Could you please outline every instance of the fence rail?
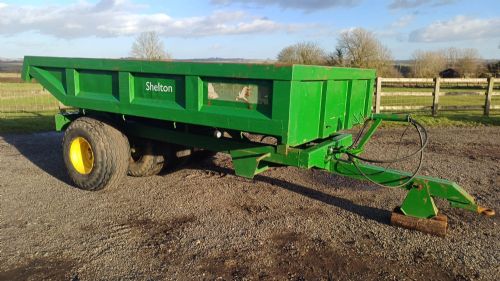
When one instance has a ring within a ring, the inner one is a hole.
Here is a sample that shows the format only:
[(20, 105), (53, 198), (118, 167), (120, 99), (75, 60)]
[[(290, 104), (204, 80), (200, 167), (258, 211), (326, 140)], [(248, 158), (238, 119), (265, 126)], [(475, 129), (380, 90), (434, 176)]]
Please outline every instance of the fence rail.
[[(378, 77), (376, 85), (374, 110), (377, 114), (381, 111), (429, 110), (431, 110), (433, 115), (436, 116), (439, 110), (454, 111), (482, 110), (484, 115), (489, 116), (492, 110), (500, 110), (500, 105), (492, 105), (492, 97), (500, 96), (500, 92), (494, 92), (495, 88), (495, 83), (500, 83), (500, 78), (475, 78), (471, 79), (459, 78), (388, 78)], [(382, 105), (382, 97), (432, 97), (432, 105)], [(440, 105), (440, 97), (453, 96), (481, 96), (484, 95), (484, 101), (483, 105)], [(432, 87), (433, 91), (397, 91), (383, 92), (383, 83), (390, 84), (392, 87), (400, 85), (406, 88), (408, 84), (413, 84), (418, 87)], [(442, 89), (449, 84), (473, 86), (486, 89), (484, 91), (470, 90)]]

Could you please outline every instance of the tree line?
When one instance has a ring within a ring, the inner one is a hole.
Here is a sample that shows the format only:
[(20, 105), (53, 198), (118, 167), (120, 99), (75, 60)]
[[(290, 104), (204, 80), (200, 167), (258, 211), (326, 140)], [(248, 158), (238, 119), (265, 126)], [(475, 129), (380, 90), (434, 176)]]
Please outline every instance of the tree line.
[[(337, 41), (337, 45), (334, 50), (329, 52), (320, 47), (316, 42), (300, 42), (284, 48), (278, 54), (277, 61), (281, 63), (293, 64), (319, 65), (345, 67), (366, 68), (376, 69), (378, 76), (387, 77), (435, 77), (439, 76), (446, 77), (465, 77), (469, 78), (482, 77), (500, 77), (500, 60), (492, 63), (485, 63), (476, 49), (472, 48), (463, 49), (451, 48), (433, 51), (418, 50), (414, 52), (409, 63), (396, 65), (390, 49), (382, 43), (373, 33), (362, 28), (356, 28), (341, 33)], [(172, 57), (166, 52), (162, 41), (156, 32), (144, 32), (139, 34), (132, 46), (131, 54), (134, 58), (153, 60), (168, 60)]]
[(451, 48), (434, 51), (416, 50), (408, 64), (396, 66), (390, 49), (382, 44), (373, 33), (362, 28), (357, 28), (343, 32), (339, 37), (335, 50), (329, 53), (313, 42), (301, 42), (282, 49), (277, 58), (280, 63), (292, 63), (347, 67), (366, 68), (376, 69), (379, 76), (386, 77), (435, 77), (439, 76), (472, 78), (493, 76), (500, 77), (500, 61), (486, 64), (476, 49), (472, 48), (461, 49)]

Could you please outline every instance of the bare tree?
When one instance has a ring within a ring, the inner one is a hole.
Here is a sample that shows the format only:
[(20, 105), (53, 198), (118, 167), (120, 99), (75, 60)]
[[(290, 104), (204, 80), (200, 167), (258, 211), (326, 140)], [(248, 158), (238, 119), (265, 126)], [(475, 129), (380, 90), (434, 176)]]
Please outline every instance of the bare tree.
[(457, 67), (456, 67), (458, 71), (462, 77), (478, 77), (480, 71), (483, 66), (481, 62), (481, 58), (477, 49), (471, 48), (461, 50), (460, 55), (457, 61)]
[(459, 59), (461, 55), (461, 50), (458, 49), (454, 47), (452, 47), (443, 51), (446, 57), (447, 61), (447, 67), (449, 68), (456, 69), (459, 64)]
[(334, 52), (330, 53), (327, 58), (327, 63), (328, 65), (337, 66), (345, 66), (345, 60), (344, 51), (341, 49), (340, 48), (336, 48)]
[(286, 63), (290, 63), (312, 65), (324, 65), (326, 62), (326, 55), (324, 50), (315, 43), (311, 42), (302, 42), (287, 47), (281, 50), (277, 58), (279, 62)]
[(490, 63), (486, 65), (488, 73), (490, 77), (493, 77), (500, 78), (500, 59), (499, 61)]
[(445, 70), (447, 66), (447, 60), (445, 52), (441, 51), (424, 51), (418, 50), (413, 53), (412, 58), (412, 77), (437, 77), (441, 71)]
[(170, 59), (170, 55), (164, 50), (164, 44), (160, 39), (158, 34), (153, 31), (148, 32), (143, 32), (138, 35), (135, 40), (132, 46), (131, 55), (136, 58), (150, 60), (159, 60)]
[(484, 66), (481, 62), (481, 59), (477, 50), (475, 49), (465, 49), (450, 48), (446, 49), (433, 51), (424, 51), (418, 50), (413, 54), (412, 73), (413, 77), (435, 77), (439, 75), (441, 71), (450, 68), (456, 71), (461, 77), (477, 77)]
[(393, 75), (398, 71), (394, 69), (391, 51), (378, 40), (373, 33), (361, 28), (357, 28), (342, 33), (339, 38), (338, 41), (337, 49), (342, 51), (345, 63), (346, 66), (364, 68), (375, 68), (381, 76)]

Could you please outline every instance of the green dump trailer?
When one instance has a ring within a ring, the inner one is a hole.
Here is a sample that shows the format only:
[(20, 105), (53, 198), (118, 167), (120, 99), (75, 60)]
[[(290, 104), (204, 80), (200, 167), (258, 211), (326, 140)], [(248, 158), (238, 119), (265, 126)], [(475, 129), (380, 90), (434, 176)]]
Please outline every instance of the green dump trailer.
[[(147, 176), (157, 174), (166, 166), (176, 162), (196, 149), (230, 154), (236, 175), (251, 178), (273, 166), (294, 166), (309, 169), (318, 169), (388, 187), (405, 189), (409, 192), (401, 206), (395, 209), (390, 220), (397, 225), (443, 236), (447, 227), (446, 217), (439, 214), (432, 198), (446, 199), (452, 206), (487, 215), (493, 215), (494, 211), (477, 205), (473, 197), (455, 183), (446, 180), (418, 175), (419, 166), (413, 174), (370, 164), (390, 163), (407, 159), (411, 156), (422, 156), (427, 140), (426, 129), (408, 115), (372, 114), (372, 100), (375, 77), (375, 70), (296, 65), (235, 64), (40, 57), (27, 56), (24, 60), (22, 76), (26, 82), (35, 79), (64, 105), (75, 109), (55, 115), (56, 130), (65, 131), (63, 142), (63, 155), (68, 174), (77, 187), (87, 190), (98, 190), (118, 184), (128, 174), (134, 176)], [(420, 149), (409, 155), (388, 161), (363, 158), (363, 149), (382, 121), (407, 123), (414, 126), (420, 137)], [(341, 132), (363, 124), (361, 132), (356, 136)]]

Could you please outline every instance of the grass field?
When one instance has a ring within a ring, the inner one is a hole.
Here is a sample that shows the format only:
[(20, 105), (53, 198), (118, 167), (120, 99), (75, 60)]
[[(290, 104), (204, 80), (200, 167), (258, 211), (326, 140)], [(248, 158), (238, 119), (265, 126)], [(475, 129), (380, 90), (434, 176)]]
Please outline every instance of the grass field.
[(0, 134), (9, 133), (23, 133), (45, 131), (53, 130), (54, 126), (53, 115), (57, 113), (59, 108), (57, 100), (54, 98), (37, 83), (22, 83), (10, 82), (11, 80), (20, 78), (18, 73), (0, 73)]
[(13, 78), (18, 77), (18, 74), (8, 73), (0, 73), (0, 117), (2, 121), (8, 118), (10, 119), (18, 113), (22, 119), (27, 114), (32, 113), (37, 114), (41, 112), (54, 111), (58, 110), (58, 103), (56, 99), (51, 96), (49, 92), (44, 90), (38, 83), (24, 83), (2, 82), (2, 79)]
[(50, 131), (54, 130), (55, 127), (54, 122), (54, 115), (59, 111), (46, 111), (44, 112), (26, 112), (14, 113), (0, 114), (0, 134), (13, 133), (28, 133)]
[[(53, 115), (59, 110), (59, 105), (56, 99), (54, 98), (37, 83), (24, 83), (2, 82), (6, 79), (20, 78), (18, 73), (0, 73), (0, 133), (17, 133), (43, 131), (53, 130)], [(439, 117), (431, 117), (428, 111), (413, 113), (416, 117), (428, 126), (466, 126), (489, 125), (500, 125), (500, 111), (493, 111), (492, 117), (484, 117), (482, 111), (452, 112), (439, 111)], [(406, 96), (383, 96), (381, 102), (382, 106), (396, 106), (400, 105), (427, 106), (432, 106), (432, 97)], [(445, 106), (449, 105), (453, 106), (472, 105), (480, 106), (484, 105), (484, 95), (449, 95), (440, 97), (440, 105)], [(383, 89), (384, 92), (432, 92), (432, 88), (390, 88), (388, 87)], [(442, 91), (464, 92), (477, 91), (484, 91), (484, 89), (459, 88), (457, 89), (442, 89)], [(492, 105), (500, 105), (500, 96), (494, 96), (492, 99)]]

